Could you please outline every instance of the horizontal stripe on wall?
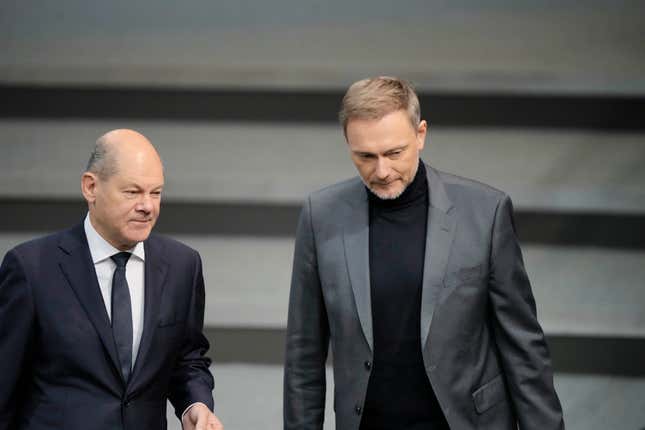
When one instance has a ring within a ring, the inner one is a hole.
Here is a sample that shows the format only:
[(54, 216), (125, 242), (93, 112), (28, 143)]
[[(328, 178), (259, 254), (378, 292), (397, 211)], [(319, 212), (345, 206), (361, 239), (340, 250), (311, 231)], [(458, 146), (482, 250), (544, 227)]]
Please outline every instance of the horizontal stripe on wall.
[[(163, 204), (156, 231), (168, 234), (193, 234), (234, 236), (238, 235), (268, 237), (293, 237), (295, 233), (300, 206), (296, 204), (254, 203), (231, 203), (221, 202), (199, 203), (170, 201)], [(645, 249), (645, 214), (590, 213), (578, 212), (556, 212), (540, 210), (515, 209), (515, 221), (520, 239), (523, 243), (530, 243), (550, 245), (594, 246), (630, 249)], [(86, 204), (80, 201), (62, 200), (34, 200), (0, 199), (0, 232), (49, 232), (62, 229), (82, 219), (86, 212)]]
[[(547, 335), (553, 366), (556, 372), (637, 376), (642, 378), (645, 374), (645, 338), (576, 336), (572, 335)], [(284, 360), (285, 329), (279, 328), (269, 329), (226, 327), (206, 327), (205, 333), (211, 344), (211, 354), (215, 362), (238, 362), (258, 364), (281, 364)]]
[[(335, 122), (343, 94), (343, 90), (301, 90), (191, 89), (179, 88), (28, 86), (0, 84), (0, 118), (103, 118), (177, 120), (301, 122)], [(420, 93), (423, 116), (436, 126), (503, 126), (610, 129), (617, 130), (644, 130), (645, 96), (618, 96), (559, 94), (552, 95), (523, 93), (506, 94), (492, 93), (463, 94), (458, 92)]]

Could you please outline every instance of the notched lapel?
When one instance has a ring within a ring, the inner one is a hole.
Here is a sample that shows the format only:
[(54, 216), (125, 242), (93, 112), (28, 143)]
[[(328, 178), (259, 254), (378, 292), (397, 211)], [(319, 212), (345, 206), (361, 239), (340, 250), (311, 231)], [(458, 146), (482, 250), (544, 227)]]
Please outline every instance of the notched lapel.
[(146, 241), (144, 244), (145, 248), (145, 261), (144, 265), (145, 269), (144, 312), (144, 325), (138, 353), (128, 391), (136, 390), (137, 377), (141, 369), (144, 364), (154, 336), (158, 321), (160, 303), (164, 289), (164, 285), (168, 269), (168, 264), (162, 257), (161, 250), (156, 247), (153, 242)]
[(116, 374), (120, 375), (119, 366), (115, 343), (108, 315), (100, 290), (93, 262), (92, 262), (82, 224), (73, 230), (60, 241), (59, 248), (61, 249), (59, 266), (78, 299), (99, 336), (113, 364)]
[(428, 213), (424, 271), (423, 276), (421, 315), (421, 346), (423, 351), (427, 342), (433, 317), (443, 286), (443, 281), (449, 256), (454, 238), (456, 223), (455, 209), (446, 194), (443, 184), (436, 171), (430, 167), (426, 165), (430, 198)]
[(373, 352), (373, 337), (370, 282), (369, 275), (369, 219), (367, 201), (365, 197), (354, 202), (352, 212), (348, 218), (348, 222), (344, 229), (343, 235), (345, 254), (350, 281), (354, 296), (358, 314), (364, 335), (369, 347)]

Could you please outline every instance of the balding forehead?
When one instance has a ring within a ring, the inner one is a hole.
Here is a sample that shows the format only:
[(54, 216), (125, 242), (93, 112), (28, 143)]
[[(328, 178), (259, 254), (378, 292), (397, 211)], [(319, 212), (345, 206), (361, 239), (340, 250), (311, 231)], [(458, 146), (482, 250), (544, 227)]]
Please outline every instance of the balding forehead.
[(150, 145), (152, 145), (150, 141), (142, 134), (134, 130), (128, 129), (117, 129), (107, 132), (97, 140), (105, 144), (116, 144), (128, 142), (133, 143), (144, 143)]
[(101, 136), (97, 141), (93, 152), (88, 163), (87, 171), (93, 172), (98, 174), (104, 179), (112, 176), (121, 170), (122, 164), (136, 159), (148, 162), (150, 167), (154, 168), (156, 162), (163, 170), (163, 163), (159, 154), (149, 140), (142, 134), (134, 130), (126, 129), (116, 129), (108, 132)]
[(129, 155), (133, 153), (138, 153), (153, 154), (160, 160), (161, 158), (153, 144), (142, 134), (134, 130), (126, 129), (117, 129), (109, 132), (102, 136), (97, 142), (103, 145), (107, 152), (111, 153), (115, 156), (124, 155)]

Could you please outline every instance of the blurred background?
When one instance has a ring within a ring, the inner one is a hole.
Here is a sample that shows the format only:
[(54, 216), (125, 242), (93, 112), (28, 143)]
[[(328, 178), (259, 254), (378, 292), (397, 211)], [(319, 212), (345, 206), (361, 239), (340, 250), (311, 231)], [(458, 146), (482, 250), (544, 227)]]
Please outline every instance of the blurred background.
[[(64, 228), (82, 219), (86, 210), (80, 196), (79, 179), (96, 137), (113, 128), (135, 128), (153, 140), (165, 162), (167, 184), (158, 229), (201, 251), (207, 286), (206, 333), (213, 346), (216, 410), (228, 430), (281, 428), (283, 344), (295, 226), (301, 203), (310, 191), (355, 175), (336, 117), (342, 95), (350, 82), (369, 76), (388, 74), (413, 80), (421, 96), (422, 115), (430, 124), (430, 138), (421, 157), (437, 168), (480, 180), (508, 192), (515, 203), (517, 227), (556, 372), (556, 384), (569, 429), (644, 429), (645, 420), (645, 5), (642, 1), (576, 0), (347, 1), (276, 0), (200, 1), (0, 1), (0, 253), (32, 237)], [(333, 416), (328, 406), (326, 429), (333, 429)], [(170, 429), (180, 428), (169, 410)]]

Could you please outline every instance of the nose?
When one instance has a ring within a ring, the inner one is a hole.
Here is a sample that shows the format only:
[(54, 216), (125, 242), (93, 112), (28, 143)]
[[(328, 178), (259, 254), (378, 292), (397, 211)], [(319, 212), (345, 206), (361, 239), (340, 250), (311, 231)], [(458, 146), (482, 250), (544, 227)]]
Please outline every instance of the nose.
[(378, 180), (382, 181), (386, 179), (389, 175), (390, 171), (389, 160), (385, 157), (379, 157), (376, 162), (375, 174)]
[(136, 209), (138, 211), (144, 212), (144, 213), (148, 214), (153, 211), (153, 206), (152, 197), (148, 194), (144, 193), (138, 203)]

